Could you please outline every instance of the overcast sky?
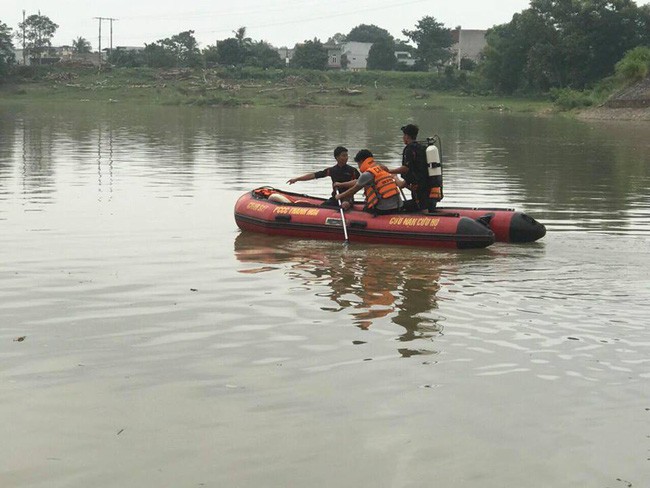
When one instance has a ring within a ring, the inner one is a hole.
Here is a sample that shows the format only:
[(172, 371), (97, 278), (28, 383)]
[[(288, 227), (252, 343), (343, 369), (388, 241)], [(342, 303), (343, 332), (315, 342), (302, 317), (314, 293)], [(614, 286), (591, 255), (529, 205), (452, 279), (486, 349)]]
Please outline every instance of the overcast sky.
[[(247, 27), (247, 36), (256, 41), (264, 40), (278, 47), (285, 46), (292, 47), (299, 42), (317, 37), (323, 42), (336, 33), (347, 33), (358, 24), (374, 24), (387, 30), (395, 37), (404, 39), (401, 30), (414, 28), (418, 20), (428, 14), (451, 29), (459, 25), (467, 29), (486, 29), (494, 25), (509, 22), (514, 14), (527, 8), (530, 0), (286, 0), (282, 1), (262, 0), (115, 0), (103, 2), (90, 2), (86, 0), (0, 0), (0, 20), (16, 31), (24, 9), (27, 16), (40, 12), (59, 25), (52, 45), (71, 44), (72, 39), (82, 36), (91, 42), (93, 49), (97, 49), (99, 21), (93, 17), (115, 18), (113, 25), (113, 46), (136, 46), (162, 39), (186, 30), (194, 30), (201, 47), (232, 36), (232, 31), (242, 26)], [(102, 47), (109, 47), (109, 23), (105, 20), (102, 24)], [(639, 6), (649, 1), (636, 1)]]

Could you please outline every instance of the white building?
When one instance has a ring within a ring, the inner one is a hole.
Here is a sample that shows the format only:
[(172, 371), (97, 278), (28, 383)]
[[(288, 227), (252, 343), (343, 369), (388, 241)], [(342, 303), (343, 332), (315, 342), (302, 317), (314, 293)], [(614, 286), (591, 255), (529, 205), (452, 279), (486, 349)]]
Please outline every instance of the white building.
[(450, 49), (453, 54), (451, 64), (455, 64), (460, 70), (461, 59), (469, 59), (477, 64), (481, 59), (481, 54), (483, 50), (487, 45), (486, 34), (487, 30), (477, 30), (457, 28), (451, 32), (454, 43)]
[(345, 69), (354, 71), (358, 71), (367, 69), (367, 59), (373, 43), (367, 43), (351, 41), (338, 44), (332, 44), (324, 45), (328, 53), (328, 67), (341, 69), (343, 67), (342, 60), (346, 58)]
[(412, 55), (411, 52), (407, 51), (396, 51), (395, 54), (398, 64), (403, 64), (406, 66), (410, 67), (414, 65), (415, 64), (415, 60)]

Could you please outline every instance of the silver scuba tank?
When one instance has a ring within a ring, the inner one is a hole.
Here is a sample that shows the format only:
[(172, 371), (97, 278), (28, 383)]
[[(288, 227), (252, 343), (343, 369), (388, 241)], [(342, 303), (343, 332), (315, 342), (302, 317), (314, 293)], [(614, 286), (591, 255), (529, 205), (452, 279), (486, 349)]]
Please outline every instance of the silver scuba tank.
[(442, 168), (440, 144), (440, 140), (439, 136), (435, 135), (426, 139), (427, 144), (426, 151), (426, 157), (428, 173), (428, 176), (433, 177), (438, 176), (442, 176)]

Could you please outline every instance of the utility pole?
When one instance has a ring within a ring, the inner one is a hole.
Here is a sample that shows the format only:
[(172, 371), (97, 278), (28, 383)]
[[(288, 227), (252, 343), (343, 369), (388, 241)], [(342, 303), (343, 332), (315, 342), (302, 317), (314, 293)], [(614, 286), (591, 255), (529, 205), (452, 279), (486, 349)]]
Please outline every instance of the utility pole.
[(112, 40), (113, 34), (113, 21), (117, 21), (119, 19), (109, 18), (110, 26), (110, 42), (109, 55), (112, 54), (113, 44)]
[(98, 42), (99, 64), (101, 69), (102, 60), (101, 39), (101, 29), (103, 20), (108, 20), (110, 24), (110, 42), (109, 46), (110, 46), (109, 54), (112, 54), (112, 37), (113, 29), (112, 25), (113, 21), (119, 20), (115, 18), (93, 17), (99, 21), (99, 38)]
[(26, 50), (25, 46), (26, 40), (25, 27), (26, 29), (25, 22), (25, 17), (26, 13), (24, 9), (23, 8), (22, 14), (23, 13), (22, 34), (22, 47), (23, 65), (26, 65)]

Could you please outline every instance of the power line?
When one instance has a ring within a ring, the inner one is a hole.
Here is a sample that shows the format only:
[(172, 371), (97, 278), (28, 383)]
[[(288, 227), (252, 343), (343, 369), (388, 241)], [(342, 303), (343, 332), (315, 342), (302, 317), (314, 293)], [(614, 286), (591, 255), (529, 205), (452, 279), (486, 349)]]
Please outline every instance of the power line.
[[(374, 11), (390, 9), (424, 2), (429, 0), (411, 0), (406, 2), (394, 3), (389, 5), (366, 7), (368, 8), (359, 8), (349, 11), (341, 12), (317, 16), (305, 17), (293, 20), (286, 20), (262, 24), (246, 25), (247, 30), (270, 27), (295, 24), (302, 24), (325, 19), (349, 16), (358, 13), (370, 12)], [(233, 29), (221, 29), (217, 30), (195, 30), (195, 34), (211, 34), (230, 33)], [(134, 19), (134, 17), (129, 17), (122, 20), (129, 20)], [(151, 34), (153, 38), (157, 35)]]

